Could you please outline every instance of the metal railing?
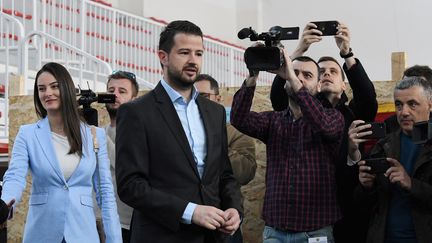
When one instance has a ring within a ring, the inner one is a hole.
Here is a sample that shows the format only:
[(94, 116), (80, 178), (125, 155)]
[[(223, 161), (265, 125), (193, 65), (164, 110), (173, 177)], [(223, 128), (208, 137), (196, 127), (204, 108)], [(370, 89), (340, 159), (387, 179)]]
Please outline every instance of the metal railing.
[(9, 80), (12, 74), (18, 70), (11, 68), (19, 66), (19, 42), (24, 36), (24, 27), (20, 21), (15, 18), (0, 12), (0, 26), (1, 30), (0, 37), (0, 85), (2, 92), (0, 92), (0, 140), (4, 140), (8, 138), (8, 125), (9, 121), (8, 117), (9, 111)]
[[(105, 91), (106, 89), (105, 82), (97, 82), (101, 80), (106, 80), (108, 74), (112, 74), (112, 69), (109, 64), (80, 49), (41, 31), (33, 31), (28, 34), (20, 41), (21, 59), (20, 63), (21, 63), (19, 72), (22, 73), (26, 80), (31, 79), (29, 70), (38, 70), (44, 63), (51, 62), (57, 62), (63, 64), (71, 74), (72, 77), (76, 77), (78, 80), (78, 84), (86, 90), (88, 83), (94, 91)], [(29, 82), (25, 82), (24, 90), (30, 90), (27, 84)], [(33, 55), (29, 56), (29, 48), (32, 48)], [(31, 41), (32, 45), (28, 45)]]
[[(23, 24), (27, 33), (36, 30), (49, 34), (89, 53), (108, 63), (116, 70), (126, 70), (136, 73), (141, 87), (151, 88), (160, 78), (162, 72), (157, 54), (159, 35), (165, 24), (151, 19), (141, 17), (87, 0), (0, 0), (0, 6), (2, 10), (18, 18)], [(222, 87), (227, 86), (240, 86), (248, 73), (243, 60), (244, 49), (231, 44), (219, 41), (207, 36), (204, 40), (205, 52), (202, 72), (210, 74), (220, 82)], [(258, 85), (267, 85), (271, 84), (274, 74), (262, 73), (258, 81)]]

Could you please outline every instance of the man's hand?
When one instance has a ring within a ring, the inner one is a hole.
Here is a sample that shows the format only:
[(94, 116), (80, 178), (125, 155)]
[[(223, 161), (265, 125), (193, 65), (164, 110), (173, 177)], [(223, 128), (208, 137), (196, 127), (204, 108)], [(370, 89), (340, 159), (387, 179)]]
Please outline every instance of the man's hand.
[(211, 230), (214, 230), (221, 227), (226, 223), (225, 221), (226, 213), (223, 211), (213, 206), (197, 205), (197, 206), (194, 211), (192, 217), (192, 223)]
[(239, 214), (237, 210), (233, 208), (229, 208), (224, 212), (225, 214), (225, 225), (224, 223), (220, 229), (219, 227), (219, 231), (231, 235), (233, 235), (238, 228), (239, 228), (240, 222), (240, 218)]
[(335, 38), (336, 44), (339, 49), (341, 54), (344, 55), (348, 54), (350, 50), (350, 32), (348, 28), (345, 24), (339, 22), (338, 28), (338, 32), (336, 33)]
[(318, 30), (316, 25), (312, 23), (308, 23), (304, 28), (300, 39), (298, 45), (293, 53), (292, 52), (291, 58), (295, 58), (303, 55), (309, 48), (311, 44), (321, 41), (322, 39), (321, 35), (322, 35), (321, 31)]
[(348, 130), (348, 153), (351, 159), (355, 160), (359, 160), (361, 156), (359, 149), (359, 144), (367, 141), (369, 140), (362, 137), (368, 135), (372, 134), (372, 131), (362, 131), (371, 127), (371, 125), (369, 124), (363, 124), (366, 122), (362, 120), (354, 120), (351, 124)]
[(399, 185), (403, 188), (407, 190), (411, 190), (412, 183), (411, 182), (411, 178), (407, 173), (403, 166), (401, 165), (399, 161), (396, 160), (391, 158), (387, 158), (387, 160), (391, 165), (391, 167), (386, 171), (385, 176), (388, 177), (391, 183), (395, 183)]
[[(258, 74), (253, 76), (249, 75), (249, 76), (247, 79), (246, 77), (245, 84), (247, 87), (251, 87), (256, 86), (256, 83), (258, 78)], [(253, 72), (252, 70), (251, 72)]]
[(11, 212), (14, 202), (15, 204), (15, 199), (13, 199), (8, 203), (6, 205), (8, 209), (9, 213), (7, 217), (4, 221), (0, 223), (0, 229), (8, 228), (7, 227), (7, 222), (8, 220), (6, 219), (10, 219), (12, 218), (12, 214)]
[[(245, 84), (247, 87), (256, 86), (256, 82), (258, 78), (259, 72), (258, 70), (252, 70), (248, 69), (249, 73), (249, 75), (245, 82)], [(263, 43), (259, 42), (255, 42), (255, 43), (250, 46), (253, 47), (264, 47), (265, 45)], [(244, 55), (244, 59), (246, 62), (246, 59)], [(245, 53), (246, 55), (246, 52)]]
[(288, 81), (292, 87), (294, 92), (296, 92), (303, 86), (301, 82), (298, 78), (294, 70), (291, 59), (285, 49), (280, 49), (285, 61), (283, 65), (277, 70), (270, 70), (269, 72), (276, 74), (282, 78)]
[(358, 163), (359, 165), (359, 180), (362, 186), (366, 188), (371, 188), (373, 185), (375, 181), (375, 178), (376, 176), (370, 173), (371, 167), (364, 165), (367, 163), (363, 160)]

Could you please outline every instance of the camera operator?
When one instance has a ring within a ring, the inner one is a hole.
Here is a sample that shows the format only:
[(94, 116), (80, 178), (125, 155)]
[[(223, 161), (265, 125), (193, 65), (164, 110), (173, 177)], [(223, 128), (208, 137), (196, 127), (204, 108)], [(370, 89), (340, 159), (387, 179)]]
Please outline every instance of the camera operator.
[(110, 124), (105, 127), (105, 129), (107, 136), (107, 144), (108, 154), (110, 161), (110, 169), (113, 180), (113, 182), (120, 221), (122, 228), (123, 243), (129, 243), (130, 239), (130, 226), (133, 209), (121, 201), (118, 196), (115, 175), (115, 148), (116, 126), (117, 111), (120, 105), (133, 100), (137, 97), (139, 88), (135, 74), (127, 71), (115, 71), (108, 77), (107, 88), (107, 93), (114, 94), (116, 98), (114, 103), (106, 103), (106, 108), (110, 118)]
[(257, 72), (251, 74), (234, 96), (231, 113), (231, 124), (241, 132), (258, 139), (265, 143), (267, 147), (266, 191), (264, 200), (263, 217), (266, 225), (263, 234), (263, 242), (284, 242), (287, 237), (298, 237), (299, 242), (324, 242), (333, 242), (332, 226), (340, 217), (340, 211), (336, 201), (336, 187), (334, 175), (334, 161), (338, 154), (343, 132), (343, 117), (337, 110), (331, 107), (326, 107), (313, 96), (317, 93), (318, 75), (318, 65), (314, 60), (308, 57), (297, 57), (292, 62), (287, 53), (283, 50), (284, 65), (274, 72), (287, 82), (285, 86), (289, 101), (289, 108), (281, 112), (271, 111), (258, 113), (250, 110), (258, 76)]
[[(343, 218), (336, 223), (334, 229), (335, 242), (364, 242), (366, 236), (367, 224), (367, 210), (354, 202), (352, 196), (353, 191), (358, 184), (357, 175), (359, 169), (355, 166), (351, 167), (347, 165), (347, 160), (348, 128), (352, 121), (358, 119), (366, 121), (373, 121), (377, 112), (377, 103), (375, 90), (373, 85), (362, 65), (359, 60), (355, 58), (350, 45), (351, 35), (347, 26), (340, 22), (338, 26), (338, 31), (334, 37), (336, 44), (340, 51), (340, 56), (345, 59), (343, 70), (335, 58), (327, 56), (321, 57), (318, 62), (320, 72), (319, 93), (320, 98), (325, 98), (326, 102), (330, 102), (332, 106), (341, 112), (344, 117), (345, 122), (344, 127), (344, 135), (340, 149), (339, 157), (336, 163), (336, 174), (338, 202), (342, 211)], [(321, 31), (314, 28), (318, 27), (312, 23), (308, 23), (304, 29), (298, 45), (292, 56), (300, 56), (309, 49), (311, 44), (320, 42), (322, 40)], [(287, 107), (286, 95), (283, 90), (284, 80), (276, 77), (273, 83), (270, 96), (274, 110), (283, 110)], [(353, 99), (346, 105), (348, 99), (345, 93), (346, 88), (344, 71), (346, 73), (350, 86), (353, 91)]]
[[(367, 236), (367, 242), (406, 243), (423, 243), (430, 242), (432, 238), (432, 212), (431, 208), (432, 202), (432, 148), (430, 144), (420, 145), (412, 142), (412, 133), (414, 123), (428, 120), (430, 111), (432, 107), (432, 88), (430, 83), (418, 77), (409, 77), (399, 81), (394, 90), (394, 98), (397, 119), (400, 127), (397, 132), (391, 133), (377, 143), (370, 153), (371, 158), (386, 158), (389, 168), (383, 173), (373, 173), (372, 167), (364, 161), (359, 162), (359, 178), (361, 185), (356, 189), (355, 198), (364, 205), (372, 204), (373, 212)], [(349, 131), (350, 147), (358, 147), (359, 142), (364, 142), (363, 136), (368, 132), (364, 132), (365, 125), (359, 125), (363, 121), (354, 121)], [(352, 156), (355, 157), (354, 153), (360, 155), (359, 151), (355, 151)]]

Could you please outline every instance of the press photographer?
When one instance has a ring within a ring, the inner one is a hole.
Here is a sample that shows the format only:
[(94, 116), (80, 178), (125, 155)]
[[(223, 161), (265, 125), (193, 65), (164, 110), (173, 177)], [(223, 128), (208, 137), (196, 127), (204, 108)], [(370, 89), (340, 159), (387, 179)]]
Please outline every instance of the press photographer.
[[(428, 120), (432, 106), (432, 88), (428, 82), (418, 77), (408, 77), (401, 80), (394, 89), (394, 100), (399, 129), (380, 140), (371, 151), (370, 158), (382, 158), (381, 163), (386, 163), (389, 168), (383, 173), (374, 169), (374, 165), (368, 164), (366, 160), (359, 161), (359, 180), (362, 185), (356, 189), (356, 200), (363, 205), (371, 205), (373, 210), (369, 228), (367, 242), (408, 242), (429, 243), (432, 238), (432, 226), (430, 222), (432, 215), (430, 208), (432, 204), (432, 147), (428, 144), (421, 144), (414, 141), (415, 124), (429, 124)], [(351, 126), (349, 133), (350, 146), (364, 141), (364, 126)], [(428, 141), (426, 137), (420, 140)]]
[[(342, 139), (344, 120), (340, 112), (333, 108), (323, 106), (321, 102), (313, 96), (317, 93), (318, 77), (318, 64), (309, 57), (303, 56), (291, 60), (286, 51), (282, 49), (284, 62), (274, 62), (269, 64), (259, 57), (258, 67), (274, 71), (279, 77), (285, 81), (285, 91), (288, 95), (289, 107), (283, 112), (270, 111), (262, 112), (254, 112), (250, 110), (258, 77), (255, 73), (247, 78), (242, 86), (234, 95), (231, 113), (231, 124), (241, 132), (258, 139), (266, 144), (267, 154), (266, 190), (263, 209), (263, 218), (266, 224), (263, 234), (263, 243), (282, 242), (286, 239), (295, 237), (298, 242), (333, 242), (332, 226), (340, 217), (340, 211), (336, 201), (335, 166), (334, 162), (338, 155), (337, 151)], [(269, 47), (277, 50), (277, 60), (281, 51), (277, 47)], [(246, 62), (251, 61), (246, 58)]]

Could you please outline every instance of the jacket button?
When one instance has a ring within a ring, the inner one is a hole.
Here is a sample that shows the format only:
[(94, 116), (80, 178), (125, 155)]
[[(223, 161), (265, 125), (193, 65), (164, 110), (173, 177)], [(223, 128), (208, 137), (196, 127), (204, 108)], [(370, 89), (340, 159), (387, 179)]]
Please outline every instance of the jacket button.
[(63, 190), (68, 190), (68, 186), (66, 185), (65, 184), (63, 188), (65, 189)]

